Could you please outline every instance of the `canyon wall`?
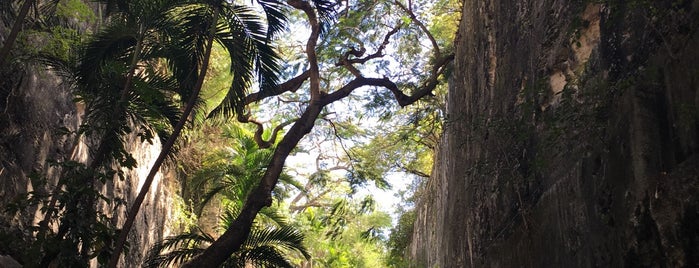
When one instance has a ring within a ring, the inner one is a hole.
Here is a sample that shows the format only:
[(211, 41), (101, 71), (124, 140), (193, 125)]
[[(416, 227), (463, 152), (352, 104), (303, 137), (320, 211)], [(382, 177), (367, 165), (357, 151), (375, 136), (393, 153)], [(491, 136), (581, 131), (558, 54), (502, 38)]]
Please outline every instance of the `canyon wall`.
[(699, 1), (674, 1), (616, 0), (603, 1), (527, 0), (465, 0), (456, 44), (456, 55), (448, 100), (446, 126), (431, 179), (420, 194), (410, 255), (415, 267), (699, 267), (699, 56), (698, 48)]
[[(24, 194), (31, 192), (42, 194), (51, 192), (60, 175), (60, 168), (50, 163), (71, 160), (86, 163), (95, 142), (78, 137), (75, 133), (80, 125), (84, 109), (82, 104), (74, 102), (72, 91), (62, 78), (45, 65), (30, 65), (11, 76), (3, 77), (6, 88), (12, 89), (2, 92), (0, 120), (0, 207), (7, 208), (12, 203), (24, 199)], [(139, 267), (149, 247), (166, 236), (173, 234), (176, 218), (178, 197), (175, 193), (179, 188), (175, 172), (163, 167), (155, 180), (130, 233), (130, 249), (120, 263), (122, 267)], [(131, 170), (124, 169), (125, 179), (110, 180), (101, 186), (101, 194), (112, 200), (121, 200), (125, 205), (116, 206), (116, 201), (109, 204), (102, 202), (99, 207), (117, 227), (121, 227), (126, 215), (126, 208), (135, 198), (149, 170), (159, 153), (161, 146), (158, 138), (153, 139), (153, 143), (143, 142), (135, 133), (126, 138), (127, 147), (138, 163), (138, 167)], [(32, 238), (32, 227), (44, 218), (41, 206), (35, 205), (26, 208), (16, 215), (3, 212), (0, 217), (0, 255), (9, 255), (21, 262), (22, 250)]]

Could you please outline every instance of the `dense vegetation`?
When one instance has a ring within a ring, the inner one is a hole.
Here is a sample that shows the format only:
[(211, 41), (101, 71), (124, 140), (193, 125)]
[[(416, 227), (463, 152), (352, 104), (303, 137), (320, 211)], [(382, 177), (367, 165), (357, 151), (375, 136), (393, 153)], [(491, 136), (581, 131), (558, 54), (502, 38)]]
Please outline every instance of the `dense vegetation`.
[[(168, 158), (179, 172), (183, 234), (164, 240), (153, 248), (145, 265), (156, 267), (182, 262), (185, 267), (242, 266), (249, 264), (277, 267), (332, 267), (407, 266), (402, 256), (410, 240), (413, 193), (419, 193), (421, 181), (429, 176), (432, 152), (436, 147), (443, 120), (445, 85), (453, 55), (452, 41), (458, 14), (457, 1), (385, 1), (267, 0), (233, 2), (218, 0), (102, 0), (93, 2), (24, 0), (3, 2), (0, 11), (6, 33), (0, 54), (2, 77), (20, 77), (38, 67), (58, 73), (72, 86), (75, 101), (86, 108), (78, 131), (63, 130), (63, 135), (87, 139), (94, 144), (88, 161), (56, 161), (51, 165), (61, 173), (57, 183), (40, 177), (47, 171), (38, 171), (35, 180), (44, 186), (19, 198), (6, 213), (19, 213), (24, 207), (40, 205), (42, 214), (30, 241), (16, 242), (22, 247), (20, 261), (28, 267), (65, 266), (88, 266), (92, 259), (112, 267), (117, 265), (133, 221), (159, 168)], [(105, 197), (98, 186), (112, 179), (126, 179), (123, 170), (139, 166), (126, 145), (129, 136), (138, 136), (141, 143), (161, 139), (162, 150), (135, 202), (128, 204)], [(404, 176), (411, 186), (401, 197), (408, 203), (399, 209), (398, 225), (391, 230), (391, 215), (376, 209), (375, 201), (360, 190), (369, 184), (383, 190), (391, 187), (386, 176)], [(125, 225), (114, 226), (109, 215), (96, 208), (100, 202), (129, 208)], [(3, 79), (0, 97), (8, 101), (19, 80)], [(307, 160), (304, 167), (284, 164), (289, 156)]]

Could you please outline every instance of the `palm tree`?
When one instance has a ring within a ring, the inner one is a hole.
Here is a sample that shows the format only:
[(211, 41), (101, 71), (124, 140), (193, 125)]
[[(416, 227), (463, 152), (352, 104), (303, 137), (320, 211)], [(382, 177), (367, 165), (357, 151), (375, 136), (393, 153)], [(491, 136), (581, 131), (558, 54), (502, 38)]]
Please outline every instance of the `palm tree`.
[[(263, 176), (267, 164), (272, 158), (273, 148), (260, 148), (253, 138), (253, 133), (239, 126), (226, 125), (223, 134), (231, 143), (229, 147), (225, 147), (204, 157), (202, 169), (193, 174), (191, 181), (192, 194), (197, 202), (195, 210), (199, 216), (204, 207), (216, 196), (221, 196), (232, 203), (237, 209), (243, 206), (243, 201), (256, 185), (259, 178)], [(279, 200), (286, 198), (291, 187), (302, 191), (303, 186), (290, 175), (283, 172), (280, 176), (281, 186), (275, 188), (273, 195)]]
[[(22, 27), (24, 20), (28, 13), (30, 8), (36, 0), (25, 0), (20, 9), (20, 11), (13, 24), (13, 26), (0, 51), (0, 66), (4, 66), (5, 60), (9, 55)], [(13, 1), (9, 1), (6, 3), (8, 10), (11, 6)]]
[[(120, 255), (127, 236), (143, 201), (157, 172), (165, 159), (168, 155), (196, 104), (206, 73), (213, 43), (217, 42), (226, 49), (231, 57), (231, 72), (234, 78), (228, 94), (222, 103), (220, 107), (238, 107), (244, 102), (245, 92), (253, 83), (254, 77), (259, 77), (260, 85), (264, 88), (274, 88), (276, 84), (276, 73), (278, 72), (277, 57), (269, 43), (269, 39), (275, 32), (280, 30), (284, 19), (276, 4), (277, 0), (258, 0), (267, 14), (267, 21), (270, 26), (266, 27), (253, 9), (246, 6), (232, 4), (227, 1), (215, 0), (211, 2), (195, 3), (177, 11), (178, 17), (182, 23), (176, 25), (186, 30), (191, 29), (208, 29), (207, 39), (203, 43), (206, 47), (202, 57), (197, 57), (201, 62), (200, 73), (189, 95), (183, 94), (188, 100), (181, 118), (168, 139), (145, 180), (144, 184), (130, 209), (123, 227), (116, 242), (113, 256), (108, 267), (116, 267)], [(178, 67), (181, 62), (172, 61), (172, 67)], [(174, 68), (179, 71), (186, 68)], [(223, 23), (218, 22), (222, 17)]]
[[(216, 196), (221, 196), (226, 208), (221, 216), (220, 227), (224, 230), (230, 226), (239, 212), (247, 195), (251, 193), (272, 155), (272, 149), (259, 147), (252, 137), (252, 133), (241, 127), (226, 125), (223, 134), (228, 140), (233, 141), (230, 147), (223, 148), (205, 157), (204, 165), (193, 177), (192, 188), (203, 194), (197, 198), (199, 213)], [(295, 251), (308, 259), (309, 255), (302, 243), (304, 237), (299, 231), (289, 225), (287, 220), (278, 209), (270, 207), (262, 210), (258, 216), (252, 231), (240, 250), (234, 253), (223, 263), (223, 267), (246, 267), (246, 264), (252, 264), (258, 267), (294, 267), (284, 256)], [(200, 229), (168, 238), (152, 247), (145, 263), (144, 267), (167, 267), (184, 263), (203, 251), (215, 239)], [(287, 174), (282, 174), (282, 180), (288, 186), (301, 188), (300, 184)], [(283, 187), (278, 187), (275, 196), (281, 199), (286, 196)]]
[[(179, 110), (173, 96), (183, 91), (184, 87), (179, 81), (188, 80), (183, 77), (174, 77), (163, 72), (159, 65), (166, 47), (165, 43), (177, 40), (177, 36), (166, 28), (169, 22), (168, 13), (186, 3), (181, 0), (164, 0), (160, 1), (133, 1), (112, 14), (111, 23), (94, 36), (82, 50), (78, 65), (72, 71), (79, 89), (77, 93), (87, 106), (87, 110), (81, 132), (97, 134), (100, 139), (85, 172), (74, 175), (78, 177), (68, 184), (68, 174), (64, 174), (56, 186), (37, 237), (41, 240), (45, 238), (49, 222), (58, 211), (56, 204), (60, 198), (60, 194), (71, 195), (69, 199), (60, 203), (65, 208), (57, 234), (52, 238), (62, 241), (66, 235), (73, 241), (72, 247), (79, 248), (83, 259), (87, 261), (94, 238), (90, 231), (95, 221), (94, 203), (97, 197), (94, 191), (94, 183), (101, 177), (110, 177), (114, 175), (110, 172), (100, 174), (100, 169), (108, 170), (111, 163), (116, 162), (122, 166), (130, 168), (135, 166), (136, 162), (126, 150), (123, 144), (124, 135), (133, 131), (129, 124), (134, 123), (144, 129), (142, 138), (151, 139), (155, 130), (165, 130), (156, 126), (174, 124), (179, 118)], [(43, 263), (47, 263), (56, 257), (58, 251), (47, 249)], [(195, 69), (198, 65), (188, 61)], [(79, 223), (72, 218), (80, 218)], [(66, 191), (61, 190), (65, 184)]]
[[(295, 228), (288, 226), (283, 227), (274, 227), (256, 228), (252, 231), (240, 250), (234, 253), (223, 263), (222, 267), (231, 267), (242, 268), (249, 264), (259, 267), (275, 267), (290, 268), (294, 267), (285, 256), (292, 253), (300, 254), (307, 259), (311, 258), (303, 243), (304, 236)], [(216, 239), (200, 230), (195, 232), (191, 232), (168, 238), (152, 247), (143, 266), (149, 268), (164, 267), (171, 267), (185, 262), (204, 251), (205, 248)]]

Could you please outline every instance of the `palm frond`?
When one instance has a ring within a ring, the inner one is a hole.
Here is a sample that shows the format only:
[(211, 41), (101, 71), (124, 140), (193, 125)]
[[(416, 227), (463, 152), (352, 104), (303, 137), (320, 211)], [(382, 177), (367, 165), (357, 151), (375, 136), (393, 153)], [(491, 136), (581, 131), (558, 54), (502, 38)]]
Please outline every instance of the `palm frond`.
[(187, 233), (167, 238), (155, 244), (149, 251), (144, 263), (144, 267), (170, 267), (174, 265), (180, 264), (188, 260), (204, 251), (204, 245), (212, 243), (215, 240), (210, 236), (200, 230), (196, 232)]
[(303, 246), (304, 235), (295, 228), (290, 226), (285, 226), (280, 228), (268, 228), (252, 230), (248, 238), (243, 245), (244, 248), (251, 249), (259, 247), (263, 245), (272, 245), (277, 248), (292, 252), (298, 252), (306, 258), (310, 258), (308, 251), (304, 245)]
[[(99, 84), (105, 80), (100, 78), (110, 78), (100, 76), (107, 75), (114, 71), (113, 67), (126, 64), (128, 56), (138, 40), (132, 26), (122, 21), (111, 24), (93, 36), (84, 48), (79, 61), (80, 63), (77, 69), (78, 75), (85, 90), (97, 93), (101, 91)], [(122, 67), (118, 72), (119, 76), (124, 73), (126, 68)]]
[(263, 9), (266, 15), (267, 25), (267, 39), (273, 39), (276, 34), (284, 30), (286, 26), (287, 17), (284, 14), (284, 6), (281, 1), (275, 0), (257, 0), (257, 2)]
[(294, 268), (293, 263), (292, 265), (286, 257), (276, 247), (268, 245), (262, 245), (264, 246), (259, 246), (252, 249), (241, 252), (240, 259), (250, 263), (257, 267), (267, 267), (290, 268)]
[(321, 30), (320, 34), (323, 35), (327, 32), (329, 26), (334, 22), (336, 14), (335, 8), (338, 4), (338, 1), (322, 0), (312, 0), (312, 2), (317, 11), (318, 15), (320, 19), (320, 30)]
[(177, 9), (176, 13), (169, 17), (169, 21), (165, 23), (162, 32), (167, 41), (155, 47), (152, 52), (154, 56), (158, 56), (166, 58), (168, 67), (179, 84), (179, 93), (184, 101), (189, 99), (195, 83), (198, 79), (204, 58), (204, 54), (206, 46), (207, 25), (207, 21), (212, 21), (211, 15), (204, 6), (198, 5), (194, 5), (185, 8)]
[(78, 81), (76, 75), (77, 72), (76, 67), (77, 65), (75, 57), (70, 57), (67, 59), (60, 58), (53, 55), (44, 53), (40, 53), (36, 58), (36, 61), (42, 65), (50, 68), (57, 75), (63, 79), (60, 80), (64, 83), (68, 83), (72, 89), (76, 89)]
[(271, 46), (264, 25), (252, 8), (239, 5), (234, 5), (223, 10), (224, 17), (226, 22), (226, 27), (219, 31), (217, 40), (228, 52), (232, 60), (230, 72), (233, 76), (231, 87), (221, 103), (213, 109), (210, 116), (220, 116), (229, 117), (235, 114), (242, 114), (244, 101), (248, 89), (252, 86), (254, 78), (258, 77), (261, 88), (266, 89), (276, 88), (277, 82), (277, 73), (279, 72), (278, 57)]
[(215, 196), (219, 194), (223, 191), (226, 190), (227, 186), (225, 185), (222, 185), (211, 188), (198, 200), (198, 205), (196, 211), (195, 210), (196, 215), (200, 217), (204, 210), (204, 208)]
[(222, 228), (226, 229), (230, 226), (231, 226), (235, 219), (239, 213), (240, 209), (240, 207), (235, 207), (229, 206), (224, 211), (222, 215), (220, 216), (221, 224), (220, 224)]
[(177, 266), (186, 262), (187, 261), (192, 259), (203, 252), (205, 249), (197, 248), (185, 248), (187, 249), (182, 249), (170, 251), (170, 252), (148, 258), (143, 264), (143, 267), (150, 268), (163, 268)]
[(0, 1), (0, 20), (5, 26), (9, 27), (16, 20), (17, 12), (15, 7), (14, 4), (20, 1), (14, 0), (9, 0), (7, 1)]
[(280, 210), (275, 208), (266, 207), (261, 210), (260, 211), (258, 215), (263, 216), (268, 219), (275, 223), (277, 226), (281, 227), (285, 227), (289, 225), (289, 221), (287, 217)]

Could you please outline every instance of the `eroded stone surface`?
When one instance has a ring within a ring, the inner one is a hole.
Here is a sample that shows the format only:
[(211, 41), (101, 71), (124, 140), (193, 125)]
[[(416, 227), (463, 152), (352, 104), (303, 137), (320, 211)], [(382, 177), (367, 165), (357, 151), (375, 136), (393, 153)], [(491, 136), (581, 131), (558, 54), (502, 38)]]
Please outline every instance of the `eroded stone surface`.
[(457, 52), (447, 105), (449, 118), (431, 178), (425, 189), (425, 196), (418, 204), (411, 254), (416, 267), (699, 267), (699, 197), (699, 156), (699, 97), (698, 91), (699, 56), (695, 49), (699, 44), (696, 34), (698, 1), (612, 1), (602, 4), (584, 1), (536, 0), (511, 1), (499, 0), (472, 1), (466, 0), (456, 45)]

